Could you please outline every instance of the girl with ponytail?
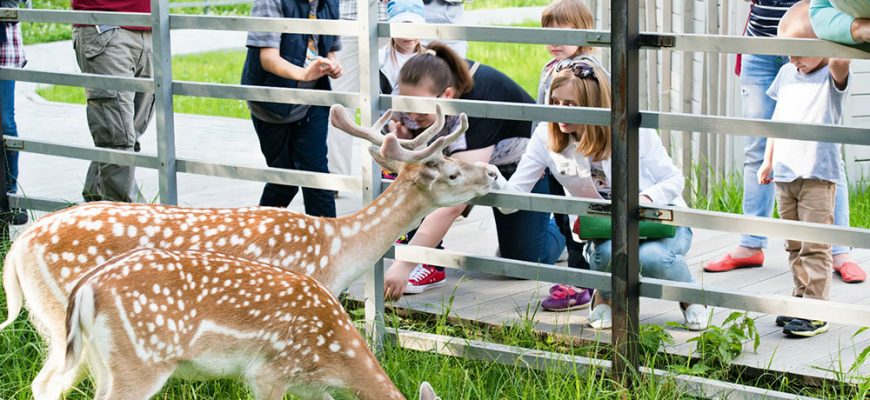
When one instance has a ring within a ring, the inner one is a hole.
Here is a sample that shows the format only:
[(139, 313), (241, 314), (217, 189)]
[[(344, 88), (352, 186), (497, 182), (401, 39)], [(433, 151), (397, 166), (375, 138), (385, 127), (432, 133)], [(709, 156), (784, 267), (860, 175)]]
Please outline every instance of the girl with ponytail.
[[(404, 64), (399, 75), (399, 95), (534, 104), (534, 100), (515, 82), (494, 68), (462, 58), (447, 46), (438, 42), (431, 42), (426, 51), (413, 57)], [(531, 122), (501, 119), (471, 117), (465, 135), (446, 149), (449, 156), (471, 162), (486, 162), (497, 166), (504, 176), (512, 176), (531, 136)], [(525, 261), (553, 264), (564, 249), (565, 239), (551, 220), (549, 213), (522, 211), (511, 214), (504, 214), (494, 209), (494, 213), (501, 257)], [(397, 260), (387, 272), (385, 278), (385, 296), (389, 299), (397, 299), (405, 293), (418, 293), (447, 283), (443, 268), (426, 265), (417, 265)], [(426, 217), (411, 238), (409, 244), (430, 247), (437, 247), (455, 219), (463, 213), (465, 205), (437, 209)], [(412, 137), (434, 123), (434, 114), (403, 113), (391, 125), (391, 129), (401, 136)], [(548, 193), (547, 179), (541, 175), (534, 185), (533, 193)], [(450, 132), (459, 120), (454, 116), (448, 116), (443, 133)]]

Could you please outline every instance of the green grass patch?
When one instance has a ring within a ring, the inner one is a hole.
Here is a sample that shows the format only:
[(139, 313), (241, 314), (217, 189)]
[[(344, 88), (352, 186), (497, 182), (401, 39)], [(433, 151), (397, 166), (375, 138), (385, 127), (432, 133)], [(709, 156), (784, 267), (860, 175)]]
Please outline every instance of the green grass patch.
[[(543, 65), (549, 59), (545, 46), (531, 45), (475, 42), (470, 47), (468, 57), (494, 67), (512, 78), (534, 97), (537, 91), (538, 73)], [(233, 84), (239, 84), (245, 53), (241, 50), (220, 51), (173, 56), (173, 80)], [(245, 102), (236, 100), (174, 96), (174, 112), (193, 114), (240, 118), (250, 118)], [(59, 86), (49, 86), (36, 90), (39, 95), (50, 101), (80, 104), (85, 104), (84, 89), (79, 87)], [(520, 26), (537, 26), (537, 22), (532, 21)]]
[(472, 0), (472, 1), (465, 3), (465, 10), (489, 9), (508, 8), (528, 7), (545, 6), (549, 4), (552, 0)]

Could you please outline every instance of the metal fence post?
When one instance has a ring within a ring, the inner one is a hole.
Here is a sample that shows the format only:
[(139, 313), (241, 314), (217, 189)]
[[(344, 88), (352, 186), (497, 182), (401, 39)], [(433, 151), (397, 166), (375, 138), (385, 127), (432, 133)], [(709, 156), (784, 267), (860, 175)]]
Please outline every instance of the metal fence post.
[(638, 179), (639, 172), (638, 139), (640, 122), (639, 105), (639, 47), (638, 0), (613, 1), (611, 18), (612, 46), (611, 63), (613, 76), (611, 125), (613, 142), (612, 153), (612, 209), (613, 213), (612, 258), (612, 299), (613, 319), (612, 334), (614, 350), (613, 361), (614, 380), (630, 387), (633, 383), (638, 364), (639, 292), (638, 224), (639, 220), (639, 202)]
[[(378, 75), (379, 66), (377, 57), (378, 45), (378, 36), (377, 29), (379, 0), (357, 0), (358, 5), (360, 88), (360, 107), (362, 125), (369, 126), (376, 120), (379, 115), (378, 98), (379, 94)], [(382, 258), (366, 276), (365, 281), (365, 316), (368, 330), (372, 343), (372, 348), (378, 353), (382, 350), (384, 335), (384, 263)], [(368, 204), (381, 193), (381, 180), (380, 169), (365, 149), (362, 160), (363, 204)]]
[[(10, 229), (10, 223), (13, 217), (9, 202), (7, 187), (7, 181), (8, 159), (6, 152), (5, 141), (3, 135), (2, 123), (0, 126), (0, 242), (11, 240)], [(2, 109), (0, 109), (0, 122), (3, 118)]]
[(160, 164), (158, 171), (159, 194), (160, 202), (164, 204), (177, 204), (177, 181), (176, 158), (174, 136), (174, 123), (170, 37), (169, 8), (169, 0), (151, 0), (152, 39), (153, 47), (153, 62), (157, 140), (157, 154)]

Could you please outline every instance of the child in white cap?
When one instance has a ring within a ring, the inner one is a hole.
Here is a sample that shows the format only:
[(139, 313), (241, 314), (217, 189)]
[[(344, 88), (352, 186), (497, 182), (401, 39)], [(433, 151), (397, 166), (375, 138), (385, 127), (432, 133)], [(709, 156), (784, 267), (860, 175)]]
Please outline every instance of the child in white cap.
[[(387, 81), (382, 83), (382, 92), (388, 94), (397, 92), (399, 71), (406, 61), (423, 50), (419, 39), (392, 38), (390, 44), (380, 49), (379, 54), (381, 78)], [(389, 23), (425, 23), (423, 0), (392, 0), (387, 3), (387, 15)]]

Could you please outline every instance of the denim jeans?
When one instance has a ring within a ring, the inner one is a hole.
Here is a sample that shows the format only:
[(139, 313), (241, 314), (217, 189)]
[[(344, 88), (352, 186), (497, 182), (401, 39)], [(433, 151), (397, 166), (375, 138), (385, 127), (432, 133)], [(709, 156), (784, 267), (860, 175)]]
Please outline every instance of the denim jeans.
[[(554, 264), (565, 248), (565, 238), (548, 213), (523, 210), (508, 214), (503, 214), (498, 209), (493, 208), (501, 257), (516, 260), (549, 264)], [(549, 178), (545, 175), (536, 183), (531, 192), (542, 194), (549, 194)], [(514, 173), (516, 164), (508, 166), (499, 166), (500, 171), (508, 179)]]
[[(641, 266), (641, 276), (645, 277), (682, 282), (695, 282), (684, 257), (692, 245), (693, 233), (689, 227), (678, 227), (674, 237), (661, 239), (641, 240), (639, 248), (639, 258)], [(586, 245), (584, 251), (591, 270), (603, 272), (611, 272), (612, 240), (589, 240)], [(609, 292), (600, 292), (605, 298), (609, 298)]]
[[(328, 173), (326, 140), (329, 108), (321, 106), (311, 106), (303, 120), (287, 124), (275, 124), (266, 122), (252, 116), (255, 129), (259, 139), (261, 150), (269, 167)], [(302, 188), (306, 214), (314, 216), (336, 217), (334, 193), (330, 190)], [(295, 186), (267, 183), (264, 188), (260, 201), (260, 206), (287, 207), (299, 191), (299, 187)]]
[[(777, 102), (767, 96), (766, 92), (782, 65), (788, 63), (788, 56), (753, 55), (745, 54), (742, 59), (741, 85), (742, 105), (742, 114), (743, 118), (770, 119)], [(775, 186), (771, 184), (765, 185), (759, 184), (757, 180), (757, 172), (762, 163), (766, 144), (766, 137), (749, 136), (745, 148), (743, 198), (743, 215), (771, 217), (774, 204)], [(837, 187), (835, 200), (834, 225), (849, 227), (849, 208), (848, 187), (845, 175), (844, 162), (840, 158), (840, 174), (843, 179), (836, 181)], [(763, 236), (742, 235), (740, 245), (749, 248), (767, 248), (767, 238)], [(849, 253), (850, 247), (833, 245), (832, 255)]]
[[(14, 102), (15, 80), (0, 80), (0, 114), (2, 114), (2, 131), (3, 135), (17, 137), (18, 135), (15, 119)], [(10, 193), (17, 193), (18, 164), (18, 152), (14, 151), (6, 151), (7, 163), (7, 183), (6, 191)]]

